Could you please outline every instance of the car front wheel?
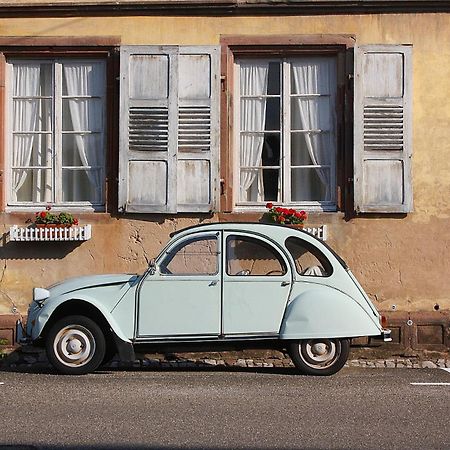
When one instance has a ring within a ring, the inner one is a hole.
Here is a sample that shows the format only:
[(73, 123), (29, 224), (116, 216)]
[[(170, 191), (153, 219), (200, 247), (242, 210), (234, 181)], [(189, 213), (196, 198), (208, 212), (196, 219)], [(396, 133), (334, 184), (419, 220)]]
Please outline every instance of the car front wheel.
[(350, 344), (349, 339), (310, 339), (290, 342), (289, 352), (293, 362), (297, 369), (303, 373), (309, 375), (331, 375), (336, 373), (343, 367), (347, 360), (349, 354)]
[(87, 317), (74, 315), (63, 318), (56, 322), (49, 331), (46, 341), (46, 350), (49, 361), (55, 368), (59, 372), (63, 374), (76, 375), (82, 375), (96, 370), (102, 362), (105, 356), (106, 346), (104, 334), (96, 322)]

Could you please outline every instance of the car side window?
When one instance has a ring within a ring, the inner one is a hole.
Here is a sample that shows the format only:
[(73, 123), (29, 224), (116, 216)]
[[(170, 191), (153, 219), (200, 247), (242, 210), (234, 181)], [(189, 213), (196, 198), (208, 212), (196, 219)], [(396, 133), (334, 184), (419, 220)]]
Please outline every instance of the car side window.
[(160, 265), (160, 271), (162, 274), (181, 275), (214, 275), (218, 273), (218, 246), (216, 237), (202, 238), (192, 239), (187, 242), (185, 241), (169, 250), (166, 257)]
[(283, 259), (273, 247), (261, 240), (242, 236), (229, 236), (226, 242), (227, 256), (226, 269), (229, 276), (278, 276), (286, 274), (287, 269)]
[(301, 275), (307, 276), (326, 277), (332, 275), (332, 268), (331, 264), (325, 256), (313, 245), (308, 242), (296, 237), (291, 237), (286, 240), (286, 247), (290, 253), (295, 262), (297, 272)]

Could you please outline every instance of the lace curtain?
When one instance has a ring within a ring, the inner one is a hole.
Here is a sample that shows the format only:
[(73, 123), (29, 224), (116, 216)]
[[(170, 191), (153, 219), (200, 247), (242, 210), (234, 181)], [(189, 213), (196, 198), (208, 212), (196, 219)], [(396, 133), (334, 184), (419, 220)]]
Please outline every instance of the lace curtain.
[(13, 101), (13, 122), (12, 126), (15, 133), (13, 138), (12, 167), (22, 167), (12, 171), (12, 200), (17, 202), (19, 191), (25, 183), (28, 177), (32, 172), (23, 168), (30, 166), (32, 161), (33, 146), (35, 139), (35, 134), (27, 134), (27, 132), (34, 132), (38, 131), (38, 121), (40, 101), (39, 99), (28, 97), (38, 97), (40, 94), (40, 64), (31, 64), (27, 65), (15, 65), (13, 72), (13, 96), (16, 98)]
[[(74, 200), (85, 200), (89, 197), (94, 203), (100, 200), (102, 189), (102, 180), (101, 171), (97, 169), (103, 165), (103, 146), (100, 141), (98, 132), (102, 127), (103, 113), (95, 99), (82, 97), (91, 96), (102, 90), (103, 72), (96, 63), (69, 64), (65, 63), (63, 67), (63, 74), (65, 85), (67, 89), (66, 95), (73, 98), (66, 99), (69, 107), (70, 116), (63, 116), (63, 129), (73, 131), (74, 142), (67, 145), (75, 145), (75, 152), (80, 159), (67, 157), (69, 163), (86, 167), (84, 171), (70, 171), (70, 177), (63, 177), (63, 191)], [(85, 174), (90, 186), (85, 186), (86, 180)]]
[[(293, 85), (292, 89), (295, 94), (301, 96), (292, 98), (292, 113), (294, 117), (295, 127), (303, 131), (292, 135), (292, 165), (300, 165), (305, 163), (299, 148), (302, 144), (302, 138), (309, 157), (308, 165), (328, 166), (328, 168), (320, 167), (313, 169), (318, 177), (313, 177), (312, 169), (294, 170), (292, 176), (292, 197), (307, 200), (331, 200), (330, 183), (330, 169), (334, 155), (330, 144), (331, 118), (331, 103), (334, 93), (330, 91), (330, 77), (334, 77), (334, 64), (332, 60), (321, 58), (296, 59), (292, 64)], [(319, 94), (326, 94), (322, 98)], [(316, 198), (319, 194), (323, 198)], [(318, 181), (322, 186), (317, 186)]]
[[(244, 201), (261, 201), (264, 199), (262, 169), (257, 168), (253, 169), (248, 169), (262, 165), (262, 152), (264, 141), (264, 135), (266, 112), (266, 100), (269, 66), (268, 62), (252, 62), (246, 63), (242, 62), (240, 66), (240, 128), (241, 132), (240, 137), (240, 198)], [(254, 183), (256, 178), (257, 183)]]

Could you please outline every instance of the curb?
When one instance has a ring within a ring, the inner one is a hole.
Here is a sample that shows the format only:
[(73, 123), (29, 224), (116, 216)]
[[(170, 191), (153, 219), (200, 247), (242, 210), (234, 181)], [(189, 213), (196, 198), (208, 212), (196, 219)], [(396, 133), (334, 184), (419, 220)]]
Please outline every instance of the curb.
[[(137, 354), (137, 359), (133, 362), (122, 362), (115, 358), (110, 362), (101, 367), (106, 368), (119, 368), (123, 369), (138, 368), (153, 369), (194, 368), (213, 369), (236, 368), (295, 368), (289, 356), (285, 352), (275, 352), (263, 352), (255, 357), (239, 352), (210, 353), (198, 355), (191, 353), (167, 353)], [(348, 360), (344, 367), (375, 368), (416, 368), (439, 369), (450, 368), (450, 357), (442, 357), (427, 359), (416, 357), (392, 357), (381, 359), (359, 357)], [(41, 368), (48, 369), (52, 368), (48, 361), (44, 350), (33, 348), (24, 348), (12, 352), (2, 359), (0, 357), (0, 370), (5, 370)]]

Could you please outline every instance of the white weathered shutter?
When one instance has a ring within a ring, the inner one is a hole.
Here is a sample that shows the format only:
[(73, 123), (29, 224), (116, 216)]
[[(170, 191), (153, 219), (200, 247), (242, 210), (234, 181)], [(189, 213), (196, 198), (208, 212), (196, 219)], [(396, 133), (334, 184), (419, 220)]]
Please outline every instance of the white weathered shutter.
[(411, 167), (412, 145), (412, 47), (405, 45), (368, 45), (355, 48), (355, 95), (354, 118), (355, 141), (354, 164), (355, 209), (359, 212), (402, 213), (412, 211), (412, 188)]
[(182, 212), (207, 212), (215, 209), (218, 189), (219, 120), (220, 85), (219, 64), (220, 51), (218, 47), (194, 47), (180, 47), (178, 63), (179, 76), (178, 81), (178, 146), (177, 211)]
[(154, 212), (165, 213), (210, 211), (215, 207), (218, 174), (219, 86), (219, 52), (217, 47), (185, 47), (127, 46), (121, 48), (121, 79), (119, 193), (119, 210), (130, 212)]

